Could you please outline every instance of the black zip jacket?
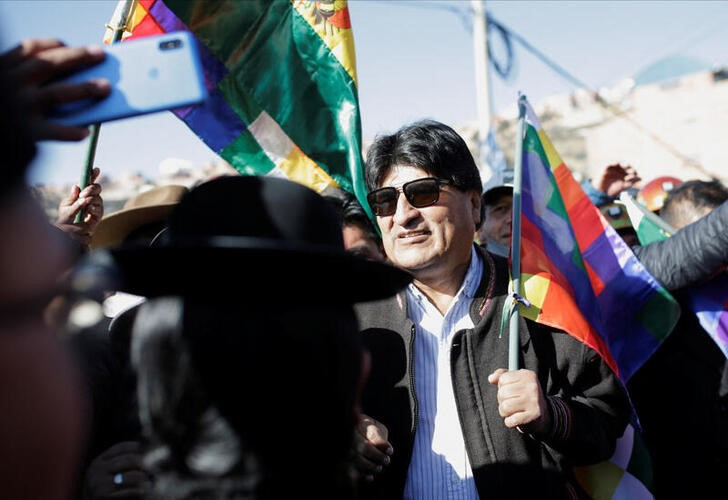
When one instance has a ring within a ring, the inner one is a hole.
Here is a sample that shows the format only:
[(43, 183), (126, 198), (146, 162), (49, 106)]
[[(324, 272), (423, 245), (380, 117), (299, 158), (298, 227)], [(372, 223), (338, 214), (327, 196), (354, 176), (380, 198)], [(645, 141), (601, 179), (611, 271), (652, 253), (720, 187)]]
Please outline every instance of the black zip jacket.
[[(535, 371), (547, 396), (554, 423), (554, 430), (546, 436), (532, 437), (506, 427), (498, 412), (497, 387), (488, 383), (487, 376), (498, 368), (507, 367), (508, 333), (499, 338), (500, 320), (508, 284), (507, 261), (477, 248), (484, 262), (483, 278), (469, 309), (475, 327), (455, 333), (451, 351), (451, 370), (460, 423), (480, 499), (511, 498), (569, 498), (579, 493), (573, 482), (572, 465), (592, 464), (609, 458), (613, 452), (616, 439), (622, 435), (631, 412), (621, 383), (596, 352), (568, 335), (521, 318), (519, 326), (521, 367)], [(394, 451), (391, 464), (371, 484), (362, 486), (361, 498), (393, 499), (402, 497), (412, 451), (418, 411), (413, 369), (414, 324), (407, 317), (405, 292), (380, 302), (361, 304), (357, 310), (364, 343), (371, 353), (371, 373), (363, 395), (363, 412), (386, 424)]]

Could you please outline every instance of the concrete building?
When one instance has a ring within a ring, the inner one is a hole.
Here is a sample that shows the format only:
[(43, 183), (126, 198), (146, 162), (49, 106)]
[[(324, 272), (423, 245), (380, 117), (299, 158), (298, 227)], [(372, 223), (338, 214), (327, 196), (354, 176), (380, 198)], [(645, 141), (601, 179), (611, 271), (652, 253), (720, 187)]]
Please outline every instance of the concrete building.
[[(582, 90), (566, 95), (557, 95), (532, 104), (543, 126), (565, 163), (578, 176), (597, 177), (608, 164), (617, 163), (633, 165), (645, 181), (666, 174), (685, 180), (714, 178), (728, 184), (728, 148), (724, 145), (728, 125), (728, 68), (685, 73), (684, 68), (696, 68), (683, 59), (669, 58), (648, 67), (632, 79), (624, 79), (611, 88), (601, 89), (598, 96)], [(516, 112), (514, 107), (495, 120), (496, 138), (509, 164), (513, 164)], [(463, 129), (465, 135), (475, 126)]]

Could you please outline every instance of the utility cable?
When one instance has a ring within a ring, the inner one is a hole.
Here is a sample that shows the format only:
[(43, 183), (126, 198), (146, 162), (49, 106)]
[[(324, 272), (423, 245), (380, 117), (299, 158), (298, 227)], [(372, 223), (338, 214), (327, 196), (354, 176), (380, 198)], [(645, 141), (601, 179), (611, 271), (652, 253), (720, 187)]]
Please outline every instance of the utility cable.
[(695, 168), (704, 174), (712, 176), (700, 163), (685, 155), (669, 143), (636, 121), (625, 112), (618, 109), (603, 99), (599, 93), (535, 47), (520, 35), (493, 18), (489, 15), (488, 22), (498, 27), (499, 30), (506, 33), (538, 59), (545, 64), (561, 77), (580, 88), (586, 89), (591, 95), (595, 102), (616, 117), (625, 120), (638, 130), (646, 135), (671, 154), (684, 163)]

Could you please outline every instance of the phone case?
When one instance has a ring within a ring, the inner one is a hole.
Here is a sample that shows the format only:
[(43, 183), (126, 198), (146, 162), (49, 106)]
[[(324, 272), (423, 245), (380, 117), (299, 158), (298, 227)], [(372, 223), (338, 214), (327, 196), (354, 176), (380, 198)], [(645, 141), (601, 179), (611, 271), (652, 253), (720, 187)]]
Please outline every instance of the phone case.
[(107, 47), (105, 60), (99, 64), (68, 76), (60, 81), (75, 83), (97, 78), (106, 78), (111, 82), (112, 90), (109, 96), (101, 100), (87, 99), (56, 107), (48, 116), (50, 120), (65, 125), (82, 126), (201, 103), (207, 96), (195, 40), (191, 34), (181, 31), (114, 44)]

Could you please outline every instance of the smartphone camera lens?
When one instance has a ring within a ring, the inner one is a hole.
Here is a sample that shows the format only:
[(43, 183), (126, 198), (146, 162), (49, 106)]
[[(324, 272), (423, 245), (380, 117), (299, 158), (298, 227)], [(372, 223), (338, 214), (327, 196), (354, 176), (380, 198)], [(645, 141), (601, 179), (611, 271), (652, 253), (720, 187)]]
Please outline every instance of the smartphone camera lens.
[(159, 45), (160, 50), (172, 50), (178, 48), (182, 46), (182, 40), (180, 39), (170, 39), (172, 40), (168, 40), (160, 42)]

